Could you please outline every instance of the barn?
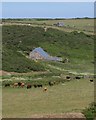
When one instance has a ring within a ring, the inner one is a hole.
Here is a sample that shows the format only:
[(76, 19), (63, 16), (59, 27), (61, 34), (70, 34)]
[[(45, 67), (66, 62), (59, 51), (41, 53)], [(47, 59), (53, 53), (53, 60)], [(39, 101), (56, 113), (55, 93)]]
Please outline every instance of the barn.
[(64, 22), (59, 22), (55, 24), (52, 24), (59, 27), (60, 27), (64, 26)]
[(56, 57), (51, 56), (40, 47), (39, 47), (37, 48), (36, 48), (30, 52), (29, 57), (30, 59), (35, 60), (42, 60), (55, 61), (62, 61), (62, 58)]

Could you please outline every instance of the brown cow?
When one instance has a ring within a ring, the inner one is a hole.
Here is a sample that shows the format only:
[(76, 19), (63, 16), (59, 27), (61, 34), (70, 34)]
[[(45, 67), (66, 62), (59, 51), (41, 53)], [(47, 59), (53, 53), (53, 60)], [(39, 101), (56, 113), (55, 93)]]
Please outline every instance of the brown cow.
[(13, 86), (13, 87), (17, 87), (18, 85), (18, 83), (14, 83)]
[(21, 83), (21, 84), (22, 89), (25, 85), (25, 83)]
[(29, 89), (33, 86), (29, 84), (28, 84), (27, 87), (27, 89)]

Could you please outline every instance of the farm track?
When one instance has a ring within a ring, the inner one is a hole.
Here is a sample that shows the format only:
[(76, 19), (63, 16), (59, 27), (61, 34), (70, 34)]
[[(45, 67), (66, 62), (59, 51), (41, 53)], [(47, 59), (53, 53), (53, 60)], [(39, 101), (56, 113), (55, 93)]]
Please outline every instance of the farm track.
[(47, 71), (43, 72), (34, 72), (22, 73), (13, 72), (9, 72), (1, 70), (0, 71), (0, 76), (7, 75), (28, 75), (35, 74), (39, 74), (37, 73), (42, 74), (47, 73)]
[(51, 68), (56, 69), (62, 71), (63, 71), (74, 74), (75, 75), (79, 75), (77, 74), (82, 75), (95, 75), (91, 73), (85, 73), (73, 72), (70, 70), (66, 70), (59, 67), (55, 66), (49, 64), (48, 66)]

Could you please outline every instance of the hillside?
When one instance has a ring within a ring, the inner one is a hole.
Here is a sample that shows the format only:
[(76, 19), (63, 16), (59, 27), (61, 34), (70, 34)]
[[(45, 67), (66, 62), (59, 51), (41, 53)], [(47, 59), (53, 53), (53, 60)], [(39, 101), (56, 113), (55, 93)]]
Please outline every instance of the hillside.
[(71, 61), (70, 62), (69, 64), (59, 63), (49, 63), (52, 65), (59, 66), (63, 68), (73, 69), (80, 69), (81, 71), (84, 70), (84, 72), (93, 72), (94, 52), (93, 54), (94, 48), (94, 36), (90, 35), (87, 35), (82, 32), (79, 33), (75, 31), (70, 33), (69, 33), (55, 29), (49, 28), (48, 27), (47, 32), (44, 32), (44, 29), (41, 27), (35, 27), (23, 25), (3, 25), (2, 29), (3, 39), (2, 43), (3, 45), (3, 53), (2, 57), (3, 63), (2, 62), (3, 70), (9, 71), (20, 72), (37, 71), (41, 71), (46, 69), (46, 68), (45, 64), (39, 61), (37, 62), (31, 61), (33, 60), (28, 59), (29, 52), (33, 50), (36, 47), (41, 47), (47, 52), (51, 55), (54, 56), (62, 57), (63, 59), (67, 58)]

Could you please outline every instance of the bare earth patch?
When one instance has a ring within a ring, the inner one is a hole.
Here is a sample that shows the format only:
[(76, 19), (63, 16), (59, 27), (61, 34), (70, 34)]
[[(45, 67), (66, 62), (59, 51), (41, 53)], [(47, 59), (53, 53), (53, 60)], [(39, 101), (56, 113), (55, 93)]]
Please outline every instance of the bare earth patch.
[(41, 72), (35, 72), (31, 71), (33, 72), (23, 73), (12, 72), (8, 72), (6, 71), (0, 70), (0, 76), (9, 75), (27, 75), (36, 74), (40, 73), (39, 74), (49, 73), (47, 71)]
[(12, 75), (10, 73), (6, 71), (0, 70), (0, 76), (5, 75)]
[(53, 114), (39, 115), (33, 115), (30, 117), (35, 118), (82, 118), (86, 119), (84, 115), (81, 113), (64, 113), (60, 114)]

